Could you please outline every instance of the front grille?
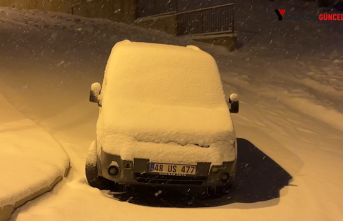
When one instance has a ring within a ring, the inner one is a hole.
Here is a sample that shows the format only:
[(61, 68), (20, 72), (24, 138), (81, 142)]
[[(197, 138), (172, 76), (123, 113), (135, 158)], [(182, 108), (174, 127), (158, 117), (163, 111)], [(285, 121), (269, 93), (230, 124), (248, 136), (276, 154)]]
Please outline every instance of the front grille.
[(202, 185), (205, 180), (206, 182), (207, 178), (208, 177), (202, 176), (181, 176), (163, 175), (144, 173), (135, 173), (135, 180), (138, 182), (144, 183), (159, 184), (163, 184), (184, 185)]

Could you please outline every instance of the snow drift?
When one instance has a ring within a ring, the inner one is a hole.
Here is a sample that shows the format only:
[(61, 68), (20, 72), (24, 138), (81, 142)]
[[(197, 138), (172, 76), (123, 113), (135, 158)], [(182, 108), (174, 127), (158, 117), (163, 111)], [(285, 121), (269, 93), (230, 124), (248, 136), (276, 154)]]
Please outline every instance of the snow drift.
[(0, 152), (0, 171), (1, 175), (0, 184), (0, 220), (4, 220), (8, 219), (14, 209), (22, 205), (28, 201), (52, 189), (55, 184), (65, 176), (69, 165), (69, 159), (62, 146), (48, 133), (32, 121), (26, 118), (10, 105), (4, 97), (0, 94), (1, 113), (0, 120), (0, 141), (1, 145)]

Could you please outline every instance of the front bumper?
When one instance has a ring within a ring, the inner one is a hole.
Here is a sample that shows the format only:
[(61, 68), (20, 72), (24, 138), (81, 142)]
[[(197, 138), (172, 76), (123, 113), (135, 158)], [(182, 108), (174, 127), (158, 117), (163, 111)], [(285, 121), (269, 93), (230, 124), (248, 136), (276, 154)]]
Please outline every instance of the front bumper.
[[(218, 171), (216, 173), (212, 172), (211, 163), (207, 162), (197, 162), (197, 168), (196, 175), (179, 176), (161, 175), (154, 173), (149, 173), (149, 159), (141, 159), (135, 158), (134, 161), (130, 161), (122, 160), (120, 156), (106, 153), (102, 151), (101, 155), (101, 159), (98, 159), (98, 175), (119, 184), (130, 185), (166, 186), (204, 186), (209, 187), (230, 185), (233, 181), (236, 170), (236, 161), (224, 162), (222, 165), (216, 166)], [(108, 170), (111, 165), (115, 165), (119, 168), (119, 172), (117, 175), (113, 176), (109, 174)], [(223, 174), (227, 174), (230, 178), (224, 182), (220, 179)]]

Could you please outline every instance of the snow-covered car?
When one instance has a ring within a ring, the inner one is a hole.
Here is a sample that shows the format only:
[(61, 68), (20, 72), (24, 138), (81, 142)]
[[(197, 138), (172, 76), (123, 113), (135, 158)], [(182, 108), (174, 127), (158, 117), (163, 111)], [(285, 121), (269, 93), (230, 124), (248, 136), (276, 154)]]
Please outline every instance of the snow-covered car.
[(133, 42), (126, 40), (116, 44), (113, 48), (106, 67), (102, 86), (98, 83), (92, 83), (89, 101), (99, 103), (99, 115), (97, 123), (97, 138), (90, 147), (86, 165), (86, 178), (91, 186), (101, 189), (107, 188), (109, 183), (128, 185), (177, 186), (193, 187), (200, 186), (216, 190), (230, 188), (234, 180), (236, 168), (237, 152), (236, 136), (230, 113), (238, 113), (239, 105), (238, 97), (235, 93), (230, 95), (230, 100), (226, 100), (217, 66), (213, 57), (195, 46), (186, 47), (158, 44)]

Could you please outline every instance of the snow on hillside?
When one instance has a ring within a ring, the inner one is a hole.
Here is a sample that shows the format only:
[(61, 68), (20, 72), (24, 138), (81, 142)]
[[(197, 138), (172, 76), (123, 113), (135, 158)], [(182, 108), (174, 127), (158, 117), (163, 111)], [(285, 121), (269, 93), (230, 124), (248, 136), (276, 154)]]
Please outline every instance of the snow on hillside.
[[(236, 4), (237, 28), (244, 45), (235, 53), (228, 53), (225, 49), (192, 42), (187, 37), (178, 39), (162, 33), (102, 20), (75, 17), (64, 14), (2, 8), (0, 12), (0, 34), (2, 41), (0, 45), (0, 90), (16, 108), (51, 133), (64, 147), (71, 159), (72, 168), (67, 181), (60, 184), (54, 191), (27, 204), (15, 211), (12, 220), (131, 220), (226, 220), (230, 219), (249, 220), (342, 220), (343, 215), (341, 211), (343, 191), (340, 186), (343, 180), (342, 167), (342, 145), (343, 141), (342, 120), (343, 56), (341, 36), (343, 24), (328, 22), (278, 21), (273, 9), (284, 8), (288, 11), (315, 11), (314, 2), (276, 2), (258, 0), (258, 2), (247, 1)], [(238, 157), (237, 182), (229, 195), (214, 199), (181, 195), (155, 191), (133, 194), (127, 193), (116, 199), (88, 186), (84, 177), (84, 166), (88, 148), (95, 137), (95, 126), (98, 113), (98, 106), (88, 102), (89, 88), (93, 82), (101, 81), (108, 56), (113, 45), (122, 39), (180, 45), (197, 44), (215, 57), (219, 66), (226, 96), (236, 91), (241, 99), (240, 113), (232, 116), (238, 136)]]
[[(338, 21), (308, 21), (290, 20), (278, 21), (274, 9), (280, 8), (285, 9), (287, 14), (314, 14), (323, 13), (323, 9), (318, 9), (316, 2), (290, 1), (284, 2), (259, 0), (250, 5), (250, 1), (237, 4), (236, 9), (239, 43), (246, 43), (228, 59), (218, 58), (219, 62), (222, 66), (222, 79), (235, 85), (239, 84), (248, 90), (254, 91), (261, 96), (268, 97), (276, 102), (281, 102), (289, 107), (328, 124), (338, 129), (343, 130), (342, 118), (343, 106), (343, 49), (343, 41), (340, 40), (343, 33), (343, 23)], [(338, 13), (336, 10), (331, 13)]]

